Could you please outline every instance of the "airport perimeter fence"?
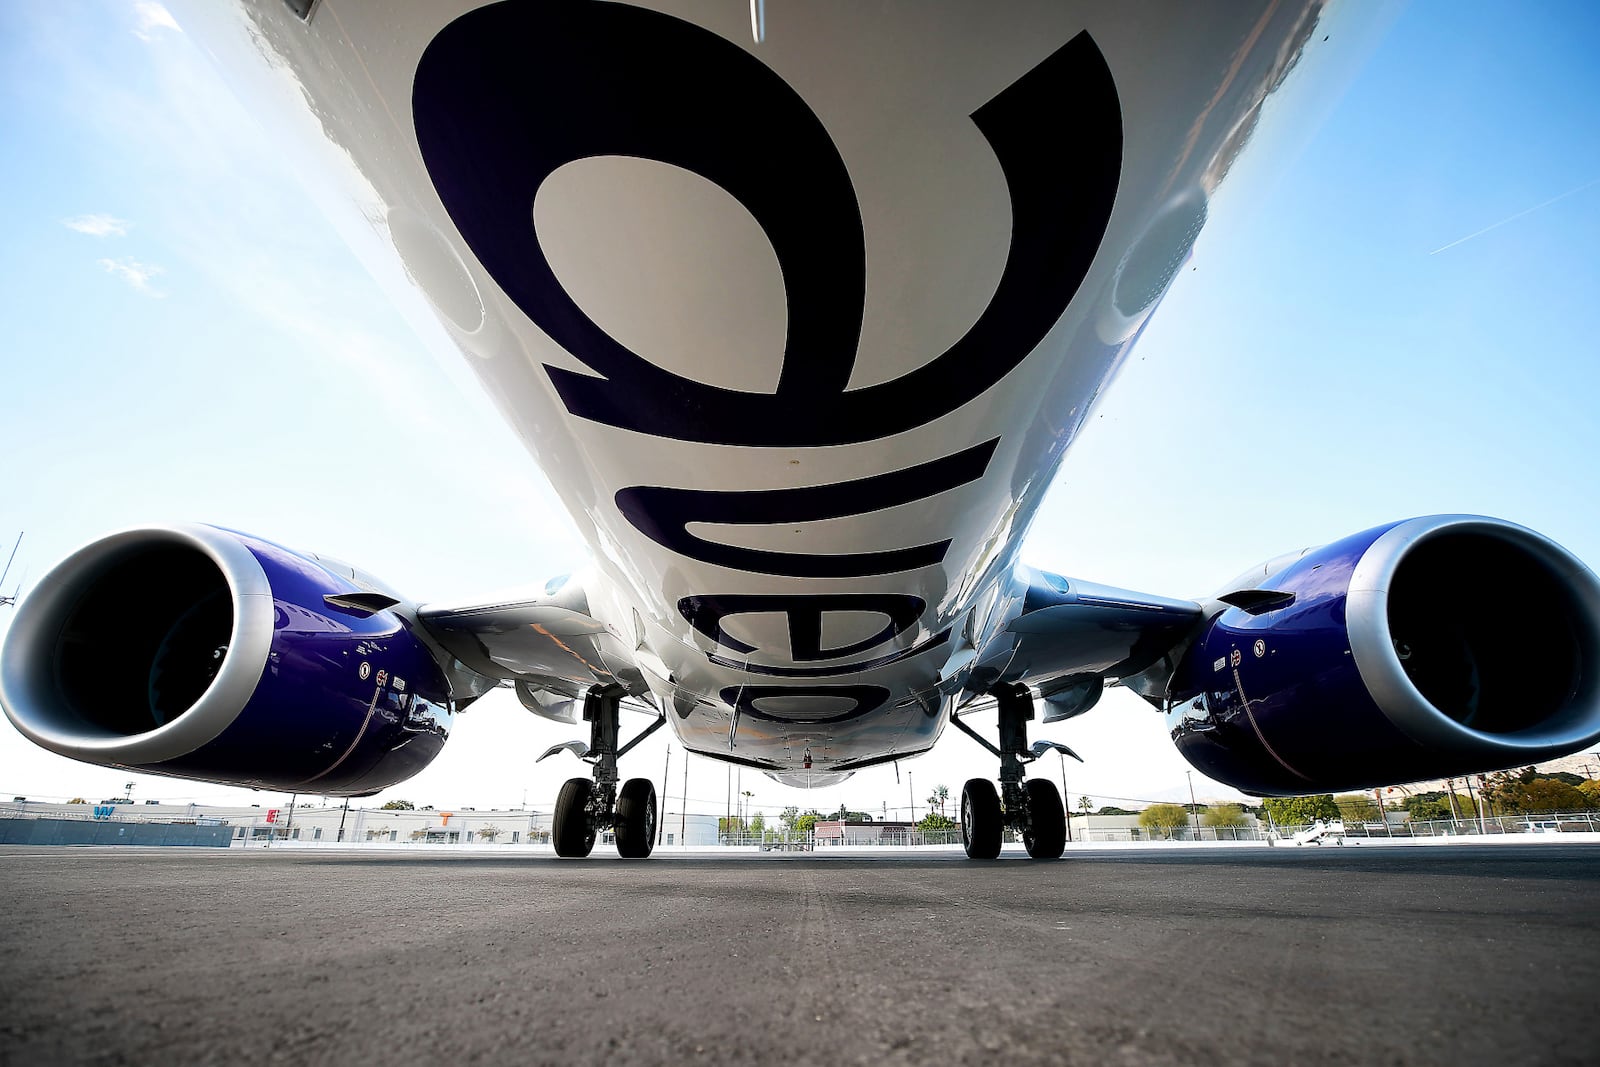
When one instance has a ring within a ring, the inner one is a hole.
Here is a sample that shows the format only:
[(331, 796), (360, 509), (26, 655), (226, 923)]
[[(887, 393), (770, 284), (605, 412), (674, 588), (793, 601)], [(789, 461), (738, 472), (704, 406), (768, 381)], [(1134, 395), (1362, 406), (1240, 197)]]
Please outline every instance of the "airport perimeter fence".
[[(1341, 834), (1347, 838), (1398, 839), (1562, 833), (1600, 833), (1600, 811), (1544, 812), (1469, 819), (1391, 822), (1344, 822)], [(1170, 830), (1153, 830), (1137, 827), (1102, 828), (1091, 825), (1086, 829), (1080, 828), (1077, 840), (1093, 843), (1142, 841), (1241, 842), (1290, 840), (1297, 834), (1314, 829), (1314, 824), (1264, 825), (1228, 828), (1187, 826)]]
[(889, 847), (961, 846), (960, 829), (928, 831), (893, 829), (878, 829), (869, 824), (846, 826), (842, 833), (831, 834), (825, 832), (814, 834), (789, 831), (769, 831), (765, 833), (722, 834), (718, 845), (730, 847), (754, 847), (769, 851), (806, 851), (846, 846)]
[(115, 805), (87, 805), (54, 806), (54, 810), (12, 801), (0, 805), (0, 844), (51, 845), (124, 845), (228, 847), (233, 833), (223, 820), (201, 816), (177, 817), (142, 813), (117, 817)]
[[(518, 817), (515, 829), (492, 828), (494, 817), (482, 818), (476, 834), (467, 828), (363, 828), (363, 809), (349, 809), (350, 830), (347, 836), (325, 827), (265, 823), (262, 815), (223, 814), (196, 804), (181, 810), (142, 810), (138, 804), (45, 804), (14, 801), (0, 803), (0, 843), (162, 843), (164, 834), (171, 842), (220, 843), (229, 836), (237, 846), (265, 840), (289, 840), (330, 845), (393, 844), (444, 846), (463, 844), (548, 845), (548, 830)], [(1525, 814), (1426, 821), (1350, 822), (1323, 827), (1322, 837), (1352, 840), (1492, 837), (1600, 832), (1600, 810)], [(709, 837), (700, 844), (767, 851), (809, 851), (848, 847), (894, 848), (961, 847), (960, 828), (928, 831), (870, 824), (825, 827), (806, 833), (783, 829)], [(1286, 842), (1315, 827), (1304, 825), (1222, 827), (1186, 826), (1163, 831), (1127, 825), (1124, 818), (1074, 815), (1070, 839), (1079, 844), (1150, 842)], [(1020, 836), (1007, 830), (1003, 841), (1020, 845)]]
[[(1398, 838), (1413, 838), (1471, 836), (1493, 836), (1536, 833), (1600, 833), (1600, 811), (1542, 812), (1505, 816), (1452, 820), (1412, 821), (1388, 823), (1363, 823), (1344, 821), (1345, 837)], [(1280, 834), (1287, 835), (1312, 828), (1307, 826), (1279, 827)]]

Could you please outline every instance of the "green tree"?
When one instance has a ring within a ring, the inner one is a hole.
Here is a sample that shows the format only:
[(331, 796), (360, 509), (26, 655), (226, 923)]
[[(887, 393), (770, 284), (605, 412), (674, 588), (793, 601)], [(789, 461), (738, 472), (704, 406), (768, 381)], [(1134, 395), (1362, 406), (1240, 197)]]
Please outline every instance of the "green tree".
[(823, 818), (822, 814), (814, 810), (810, 810), (805, 813), (798, 815), (794, 823), (795, 832), (802, 835), (811, 835), (814, 831), (815, 823)]
[(1537, 773), (1534, 767), (1529, 766), (1514, 770), (1504, 771), (1489, 775), (1481, 792), (1495, 813), (1512, 814), (1566, 810), (1582, 810), (1589, 807), (1590, 794), (1560, 778)]
[(415, 810), (415, 806), (412, 802), (402, 799), (400, 800), (392, 800), (381, 805), (380, 810)]
[(1139, 825), (1148, 831), (1161, 833), (1163, 837), (1170, 838), (1174, 831), (1189, 824), (1190, 814), (1181, 804), (1152, 804), (1139, 813)]
[(760, 835), (764, 835), (766, 830), (765, 819), (763, 815), (758, 813), (749, 820), (749, 829), (752, 834)]
[(1409, 796), (1401, 803), (1413, 820), (1421, 821), (1463, 819), (1475, 818), (1474, 804), (1467, 796), (1455, 794), (1453, 811), (1450, 795), (1442, 791), (1430, 791)]
[(1600, 809), (1600, 780), (1586, 780), (1575, 788), (1585, 795), (1587, 801), (1586, 806), (1591, 809)]
[(1356, 794), (1343, 794), (1332, 798), (1339, 812), (1339, 817), (1348, 822), (1382, 822), (1383, 815), (1376, 801), (1372, 796), (1362, 793)]
[(499, 828), (491, 825), (482, 827), (476, 831), (476, 836), (493, 843), (501, 832)]
[(931, 812), (916, 823), (916, 829), (924, 831), (936, 831), (951, 830), (957, 828), (957, 822), (952, 818), (936, 812)]
[(779, 816), (780, 822), (788, 829), (793, 830), (799, 815), (799, 810), (797, 806), (792, 805), (783, 809)]
[(1311, 824), (1319, 820), (1339, 819), (1342, 815), (1331, 794), (1294, 797), (1268, 798), (1262, 803), (1273, 821), (1282, 826)]
[(1106, 805), (1098, 809), (1094, 814), (1103, 815), (1117, 815), (1122, 816), (1139, 814), (1131, 810), (1111, 805)]
[(1521, 813), (1583, 810), (1588, 807), (1589, 797), (1573, 785), (1553, 778), (1541, 777), (1521, 785), (1514, 795), (1510, 810)]
[(949, 799), (950, 791), (949, 786), (941, 784), (935, 787), (932, 794), (929, 798), (929, 803), (941, 816), (945, 814), (945, 806)]
[(1244, 827), (1248, 821), (1241, 806), (1235, 803), (1217, 803), (1207, 806), (1201, 817), (1202, 824), (1211, 827), (1225, 828)]
[(82, 805), (88, 802), (82, 797), (74, 797), (68, 801), (68, 804), (75, 805)]

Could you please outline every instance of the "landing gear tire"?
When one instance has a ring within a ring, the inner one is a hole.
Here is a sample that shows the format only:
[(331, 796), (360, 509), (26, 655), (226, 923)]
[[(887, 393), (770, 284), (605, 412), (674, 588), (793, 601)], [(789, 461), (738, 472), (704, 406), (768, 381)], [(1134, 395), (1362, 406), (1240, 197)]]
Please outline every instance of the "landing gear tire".
[(961, 831), (966, 854), (970, 859), (996, 859), (1000, 853), (1003, 823), (998, 793), (993, 783), (986, 779), (971, 779), (963, 786), (961, 802)]
[(559, 792), (555, 807), (552, 831), (553, 844), (557, 855), (566, 858), (582, 858), (590, 855), (597, 835), (589, 817), (588, 807), (593, 790), (593, 781), (583, 778), (573, 778), (564, 783)]
[(647, 858), (653, 850), (657, 825), (657, 799), (653, 783), (648, 779), (636, 778), (625, 782), (618, 797), (615, 826), (616, 847), (623, 858)]
[(1029, 857), (1040, 860), (1055, 860), (1063, 856), (1065, 840), (1065, 814), (1062, 799), (1054, 784), (1046, 780), (1032, 779), (1025, 783), (1027, 802), (1028, 826), (1022, 836)]

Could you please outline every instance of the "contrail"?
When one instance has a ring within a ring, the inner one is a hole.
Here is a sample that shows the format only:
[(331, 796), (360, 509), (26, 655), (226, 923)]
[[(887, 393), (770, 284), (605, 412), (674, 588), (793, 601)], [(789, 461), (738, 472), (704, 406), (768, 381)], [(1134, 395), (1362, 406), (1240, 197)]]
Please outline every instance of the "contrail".
[(1515, 214), (1438, 248), (1428, 254), (1436, 255), (1519, 219), (1594, 186), (1600, 183), (1600, 177)]

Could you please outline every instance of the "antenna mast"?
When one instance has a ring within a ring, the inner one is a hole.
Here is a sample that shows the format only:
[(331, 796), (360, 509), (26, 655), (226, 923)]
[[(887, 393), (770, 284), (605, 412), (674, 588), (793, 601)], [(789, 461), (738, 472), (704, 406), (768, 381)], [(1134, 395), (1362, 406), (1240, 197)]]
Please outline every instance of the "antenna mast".
[[(24, 533), (20, 531), (4, 569), (0, 571), (0, 586), (2, 586), (9, 573), (10, 566), (14, 560)], [(0, 592), (0, 606), (11, 606), (15, 604), (20, 594), (20, 579), (18, 585), (9, 597)]]

